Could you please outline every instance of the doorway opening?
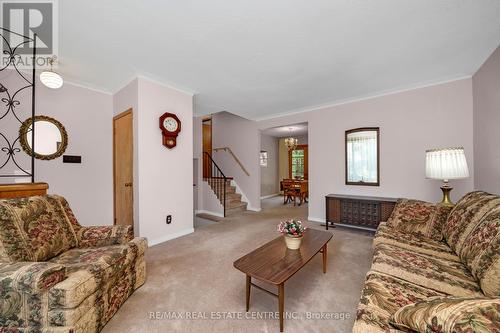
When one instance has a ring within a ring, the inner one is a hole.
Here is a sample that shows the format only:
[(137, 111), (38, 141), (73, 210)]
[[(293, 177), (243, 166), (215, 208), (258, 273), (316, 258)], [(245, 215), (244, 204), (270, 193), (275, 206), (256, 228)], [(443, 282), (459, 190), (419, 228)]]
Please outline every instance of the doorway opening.
[(134, 226), (133, 217), (133, 110), (129, 109), (113, 118), (113, 163), (114, 195), (114, 225), (129, 225)]
[[(287, 205), (298, 206), (307, 205), (309, 196), (309, 162), (308, 139), (308, 122), (292, 124), (265, 129), (261, 133), (261, 153), (260, 157), (261, 173), (261, 199), (266, 201), (262, 203), (262, 207), (266, 207), (270, 202), (279, 203)], [(274, 198), (279, 196), (282, 199)]]
[[(210, 156), (212, 156), (212, 119), (210, 118), (206, 118), (202, 120), (202, 141), (203, 155), (206, 151)], [(211, 163), (203, 163), (203, 178), (205, 179), (209, 178), (211, 174), (212, 169), (211, 171), (212, 166)]]

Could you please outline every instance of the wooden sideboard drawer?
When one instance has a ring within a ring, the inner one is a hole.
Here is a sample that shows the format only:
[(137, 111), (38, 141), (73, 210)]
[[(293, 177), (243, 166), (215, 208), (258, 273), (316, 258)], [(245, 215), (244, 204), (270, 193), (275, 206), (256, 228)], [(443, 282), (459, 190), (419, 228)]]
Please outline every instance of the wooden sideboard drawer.
[(330, 194), (326, 196), (326, 230), (330, 226), (334, 227), (334, 223), (342, 225), (349, 226), (371, 230), (376, 230), (380, 222), (388, 219), (396, 203), (397, 199), (393, 198), (367, 197)]

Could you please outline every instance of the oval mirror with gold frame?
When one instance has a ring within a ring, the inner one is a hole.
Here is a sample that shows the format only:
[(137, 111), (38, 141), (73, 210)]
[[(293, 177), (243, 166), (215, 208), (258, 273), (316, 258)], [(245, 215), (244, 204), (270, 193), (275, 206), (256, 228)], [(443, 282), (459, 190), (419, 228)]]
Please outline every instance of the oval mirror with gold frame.
[[(55, 119), (47, 116), (40, 115), (35, 117), (34, 121), (35, 125), (35, 150), (34, 157), (43, 160), (51, 160), (60, 157), (66, 150), (68, 143), (68, 135), (63, 125)], [(30, 156), (33, 154), (32, 149), (32, 137), (31, 133), (32, 129), (32, 118), (27, 118), (22, 124), (19, 131), (20, 144), (23, 150)]]

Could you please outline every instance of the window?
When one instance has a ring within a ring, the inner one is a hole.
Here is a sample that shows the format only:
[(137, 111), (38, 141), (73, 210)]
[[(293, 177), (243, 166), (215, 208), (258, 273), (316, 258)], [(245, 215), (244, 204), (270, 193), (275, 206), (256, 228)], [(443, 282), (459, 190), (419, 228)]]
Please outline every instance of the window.
[(292, 153), (292, 163), (291, 167), (292, 177), (293, 179), (302, 178), (304, 177), (304, 150), (293, 150)]
[(346, 185), (366, 185), (379, 186), (379, 128), (360, 128), (346, 131), (345, 138), (346, 150), (345, 154), (346, 162)]
[(260, 166), (265, 167), (267, 167), (268, 163), (268, 155), (267, 151), (261, 151), (260, 154)]
[(300, 145), (295, 149), (289, 152), (289, 177), (292, 179), (308, 179), (308, 164), (307, 160), (308, 156), (307, 149), (308, 151), (308, 145)]

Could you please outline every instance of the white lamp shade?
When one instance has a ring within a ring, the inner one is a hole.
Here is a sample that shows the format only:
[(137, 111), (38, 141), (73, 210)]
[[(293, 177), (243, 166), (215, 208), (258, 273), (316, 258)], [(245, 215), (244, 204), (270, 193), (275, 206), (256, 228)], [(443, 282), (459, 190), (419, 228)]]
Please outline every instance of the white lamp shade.
[(63, 86), (63, 81), (62, 77), (58, 74), (52, 71), (45, 71), (40, 74), (40, 80), (43, 84), (49, 88), (53, 89), (57, 89)]
[(465, 178), (469, 177), (469, 172), (463, 146), (458, 148), (451, 148), (435, 149), (426, 151), (426, 178), (435, 179), (445, 180)]

